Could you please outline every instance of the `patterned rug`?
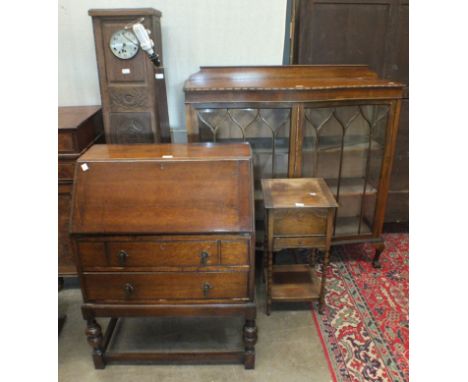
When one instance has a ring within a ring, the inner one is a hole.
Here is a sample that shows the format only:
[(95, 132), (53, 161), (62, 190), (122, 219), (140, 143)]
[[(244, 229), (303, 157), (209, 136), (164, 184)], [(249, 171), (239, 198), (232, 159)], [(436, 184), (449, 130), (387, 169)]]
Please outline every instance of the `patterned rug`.
[(312, 310), (314, 319), (334, 381), (363, 381), (396, 382), (409, 380), (409, 357), (408, 284), (409, 261), (408, 256), (409, 251), (408, 234), (384, 234), (386, 248), (381, 257), (382, 269), (372, 268), (371, 262), (374, 252), (370, 245), (355, 245), (336, 247), (333, 252), (327, 280), (326, 309), (323, 315), (318, 314), (316, 307)]

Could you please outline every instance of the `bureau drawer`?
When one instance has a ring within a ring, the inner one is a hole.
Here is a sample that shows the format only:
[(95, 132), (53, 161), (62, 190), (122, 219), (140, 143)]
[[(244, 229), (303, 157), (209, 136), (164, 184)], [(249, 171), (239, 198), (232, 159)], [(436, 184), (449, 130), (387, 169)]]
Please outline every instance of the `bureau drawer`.
[(328, 212), (327, 209), (320, 209), (316, 208), (312, 209), (299, 209), (282, 209), (273, 211), (274, 215), (274, 235), (293, 235), (297, 236), (302, 235), (325, 234), (327, 225), (327, 216)]
[(78, 242), (77, 245), (79, 256), (79, 260), (83, 269), (95, 267), (105, 267), (108, 265), (107, 260), (105, 246), (104, 242), (88, 242), (84, 241), (82, 242)]
[(221, 243), (221, 263), (224, 265), (247, 265), (251, 262), (249, 262), (250, 247), (249, 249), (250, 240), (222, 240)]
[(110, 266), (140, 267), (163, 266), (188, 266), (211, 265), (219, 265), (219, 260), (217, 240), (211, 241), (170, 241), (112, 242), (108, 242), (108, 253), (109, 257), (108, 261)]
[(135, 301), (151, 301), (164, 299), (173, 300), (200, 300), (219, 299), (248, 298), (248, 272), (160, 272), (158, 273), (117, 273), (84, 274), (83, 279), (88, 301), (120, 301), (124, 302)]

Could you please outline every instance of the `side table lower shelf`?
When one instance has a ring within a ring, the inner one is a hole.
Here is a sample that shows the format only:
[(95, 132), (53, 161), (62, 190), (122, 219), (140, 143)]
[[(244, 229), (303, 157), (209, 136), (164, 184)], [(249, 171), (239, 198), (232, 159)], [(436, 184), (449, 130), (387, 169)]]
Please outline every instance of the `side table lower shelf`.
[(292, 302), (311, 301), (318, 300), (320, 296), (320, 281), (316, 274), (316, 271), (307, 264), (294, 264), (290, 265), (274, 265), (272, 274), (271, 295), (272, 301), (285, 301)]

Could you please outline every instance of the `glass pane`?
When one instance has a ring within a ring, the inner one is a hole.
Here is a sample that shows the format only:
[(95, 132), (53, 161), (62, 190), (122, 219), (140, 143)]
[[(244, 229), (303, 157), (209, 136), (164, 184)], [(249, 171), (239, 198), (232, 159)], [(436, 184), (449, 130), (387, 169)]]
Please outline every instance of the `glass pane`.
[(304, 177), (324, 177), (339, 203), (339, 207), (336, 215), (335, 236), (348, 236), (371, 233), (382, 160), (385, 143), (385, 132), (388, 115), (388, 105), (362, 105), (358, 106), (344, 106), (328, 108), (306, 108), (305, 116), (302, 173)]
[(246, 141), (250, 143), (253, 150), (254, 160), (254, 170), (256, 189), (259, 188), (261, 178), (288, 177), (288, 165), (290, 118), (290, 109), (248, 109), (208, 109), (198, 110), (200, 140), (204, 142), (219, 142)]

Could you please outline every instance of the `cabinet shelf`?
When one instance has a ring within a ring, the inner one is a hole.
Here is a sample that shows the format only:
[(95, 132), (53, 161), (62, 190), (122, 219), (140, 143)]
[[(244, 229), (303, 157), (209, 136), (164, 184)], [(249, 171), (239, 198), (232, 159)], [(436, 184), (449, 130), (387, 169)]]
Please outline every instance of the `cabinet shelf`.
[[(272, 138), (263, 137), (248, 137), (246, 139), (251, 145), (254, 152), (262, 154), (272, 154)], [(359, 151), (363, 151), (369, 148), (368, 136), (351, 136), (346, 138), (343, 146), (343, 150), (348, 151), (354, 150)], [(338, 152), (341, 150), (341, 137), (322, 137), (320, 142), (317, 148), (319, 152), (329, 153)], [(276, 144), (275, 151), (278, 154), (289, 154), (289, 138), (281, 138), (275, 140)], [(311, 139), (306, 137), (303, 144), (302, 151), (309, 153), (315, 151), (315, 143)], [(242, 142), (243, 138), (219, 138), (217, 142)], [(382, 149), (382, 145), (375, 140), (372, 140), (370, 150), (378, 150)]]
[[(340, 196), (353, 196), (362, 195), (364, 191), (364, 184), (365, 180), (361, 178), (341, 178), (340, 187)], [(338, 179), (325, 179), (327, 184), (336, 198), (337, 193)], [(373, 195), (377, 193), (376, 189), (371, 183), (367, 182), (365, 195)]]
[[(358, 234), (359, 224), (359, 217), (337, 217), (335, 227), (335, 232), (334, 236), (352, 236)], [(363, 221), (362, 220), (361, 225), (360, 235), (371, 234), (372, 232), (368, 224)]]

